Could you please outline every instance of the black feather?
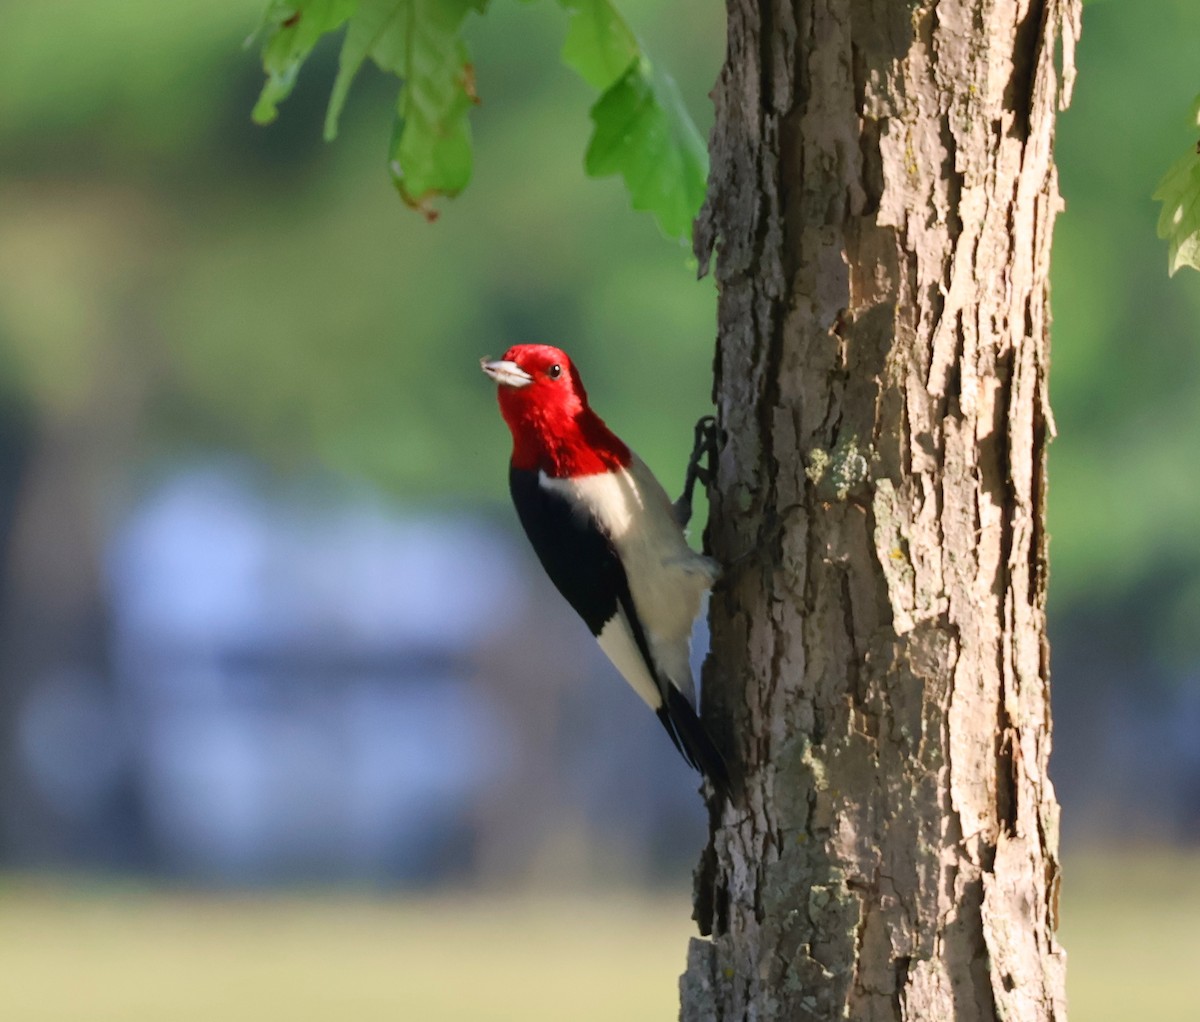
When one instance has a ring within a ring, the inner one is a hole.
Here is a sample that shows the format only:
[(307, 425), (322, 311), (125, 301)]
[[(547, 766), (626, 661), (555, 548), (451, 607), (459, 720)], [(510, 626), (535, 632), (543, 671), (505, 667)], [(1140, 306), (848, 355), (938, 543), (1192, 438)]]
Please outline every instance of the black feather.
[(685, 695), (673, 686), (667, 685), (664, 704), (657, 712), (658, 717), (687, 762), (705, 776), (720, 795), (727, 799), (734, 799), (735, 794), (727, 764)]
[(563, 497), (539, 485), (537, 472), (510, 468), (510, 492), (521, 523), (546, 573), (560, 593), (583, 619), (594, 636), (599, 636), (604, 627), (616, 614), (621, 590), (628, 592), (628, 582), (618, 556), (610, 541), (591, 520), (579, 514)]
[(557, 589), (584, 621), (596, 637), (621, 609), (625, 613), (634, 641), (663, 701), (656, 714), (684, 759), (707, 777), (717, 791), (727, 797), (733, 797), (728, 768), (686, 696), (659, 673), (630, 591), (627, 575), (613, 543), (593, 519), (580, 513), (566, 499), (540, 485), (537, 472), (510, 467), (510, 492), (520, 521), (546, 573)]

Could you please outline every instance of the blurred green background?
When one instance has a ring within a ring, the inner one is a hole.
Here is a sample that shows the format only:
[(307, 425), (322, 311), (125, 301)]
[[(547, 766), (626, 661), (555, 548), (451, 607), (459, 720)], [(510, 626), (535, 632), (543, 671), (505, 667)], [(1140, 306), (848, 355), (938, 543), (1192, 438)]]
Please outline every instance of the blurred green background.
[[(531, 571), (506, 502), (507, 437), (477, 359), (530, 339), (562, 343), (577, 359), (599, 410), (675, 488), (709, 389), (716, 295), (647, 215), (630, 213), (620, 182), (583, 177), (591, 92), (556, 60), (566, 24), (558, 8), (501, 1), (469, 26), (478, 79), (475, 181), (431, 226), (398, 202), (384, 165), (393, 83), (367, 71), (355, 85), (334, 146), (319, 137), (337, 52), (321, 49), (269, 130), (248, 120), (262, 76), (245, 40), (261, 18), (261, 0), (171, 6), (141, 0), (58, 0), (52, 5), (0, 2), (0, 866), (0, 1001), (11, 1019), (388, 1018), (670, 1018), (687, 935), (689, 874), (705, 828), (688, 773), (600, 661), (576, 667), (584, 637)], [(1200, 795), (1200, 344), (1200, 277), (1168, 279), (1150, 192), (1189, 137), (1200, 9), (1192, 0), (1159, 0), (1154, 10), (1110, 0), (1087, 6), (1074, 105), (1060, 120), (1058, 154), (1065, 209), (1055, 235), (1051, 503), (1056, 785), (1063, 803), (1063, 929), (1077, 1019), (1192, 1018), (1181, 978), (1198, 958)], [(721, 6), (628, 0), (624, 8), (650, 53), (671, 69), (703, 131), (724, 44)]]

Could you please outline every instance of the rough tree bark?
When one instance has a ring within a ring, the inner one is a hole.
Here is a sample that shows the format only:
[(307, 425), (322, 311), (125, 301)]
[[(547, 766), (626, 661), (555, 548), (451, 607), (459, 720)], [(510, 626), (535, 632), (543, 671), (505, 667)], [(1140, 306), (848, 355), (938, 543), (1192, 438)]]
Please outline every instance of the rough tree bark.
[(707, 715), (746, 777), (746, 809), (723, 811), (697, 874), (697, 919), (712, 940), (694, 940), (681, 987), (685, 1020), (1064, 1020), (1064, 955), (1056, 942), (1057, 806), (1047, 774), (1050, 729), (1045, 609), (1044, 448), (1052, 429), (1047, 399), (1047, 286), (1052, 224), (1059, 206), (1052, 147), (1055, 112), (1069, 94), (1079, 0), (728, 0), (728, 56), (716, 87), (710, 195), (695, 232), (702, 266), (717, 243), (720, 298), (715, 400), (724, 432), (708, 539), (728, 571), (712, 603), (713, 654), (706, 672)]

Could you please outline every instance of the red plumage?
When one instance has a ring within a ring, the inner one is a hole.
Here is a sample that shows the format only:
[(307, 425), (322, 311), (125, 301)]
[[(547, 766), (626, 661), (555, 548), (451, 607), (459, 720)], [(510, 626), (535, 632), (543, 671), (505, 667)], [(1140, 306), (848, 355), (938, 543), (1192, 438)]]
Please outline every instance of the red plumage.
[(498, 399), (501, 413), (512, 434), (514, 443), (512, 466), (518, 469), (543, 472), (552, 479), (593, 475), (630, 465), (630, 450), (589, 406), (586, 392), (576, 368), (564, 352), (550, 345), (523, 344), (510, 347), (502, 360), (514, 363), (532, 377), (532, 382), (522, 387), (498, 387)]

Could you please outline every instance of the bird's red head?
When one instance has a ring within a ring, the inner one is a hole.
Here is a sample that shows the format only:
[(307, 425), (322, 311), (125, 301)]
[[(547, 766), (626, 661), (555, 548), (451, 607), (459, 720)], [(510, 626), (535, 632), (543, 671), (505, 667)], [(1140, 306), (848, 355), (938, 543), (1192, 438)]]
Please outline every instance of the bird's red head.
[(587, 395), (577, 370), (565, 352), (550, 345), (526, 344), (512, 346), (499, 361), (482, 360), (483, 371), (498, 383), (498, 399), (501, 411), (514, 439), (512, 463), (516, 468), (543, 471), (556, 478), (605, 472), (629, 464), (629, 450), (589, 407)]

